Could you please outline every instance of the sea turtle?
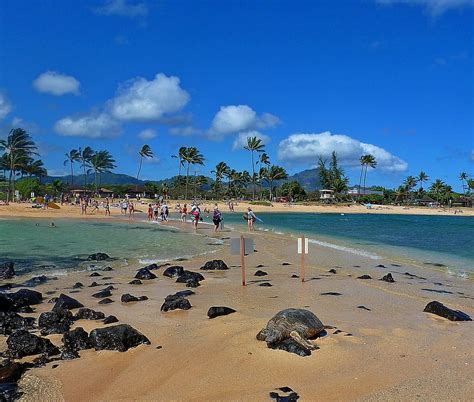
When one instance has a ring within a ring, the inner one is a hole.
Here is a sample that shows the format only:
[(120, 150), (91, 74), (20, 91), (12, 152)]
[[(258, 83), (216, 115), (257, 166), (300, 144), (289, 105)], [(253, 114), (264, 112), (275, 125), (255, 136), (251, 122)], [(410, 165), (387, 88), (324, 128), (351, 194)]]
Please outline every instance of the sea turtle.
[[(317, 345), (313, 344), (308, 339), (314, 338), (323, 331), (325, 327), (315, 314), (308, 310), (294, 308), (290, 308), (281, 311), (271, 318), (265, 327), (256, 336), (258, 340), (265, 341), (270, 348), (282, 349), (302, 355), (310, 355), (312, 350), (318, 349)], [(302, 348), (300, 353), (289, 346), (298, 346)]]

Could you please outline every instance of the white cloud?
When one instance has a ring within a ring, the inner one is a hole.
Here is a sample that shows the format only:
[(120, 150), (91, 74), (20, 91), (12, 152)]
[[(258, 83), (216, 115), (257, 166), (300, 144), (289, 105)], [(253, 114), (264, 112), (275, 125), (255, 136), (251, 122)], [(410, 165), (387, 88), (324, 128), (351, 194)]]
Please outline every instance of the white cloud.
[(108, 138), (116, 136), (120, 133), (120, 124), (107, 114), (105, 113), (101, 113), (97, 114), (92, 114), (79, 117), (66, 117), (56, 122), (53, 129), (58, 133), (65, 136), (73, 136), (91, 138)]
[(6, 95), (0, 92), (0, 119), (2, 119), (8, 115), (11, 111), (12, 110), (12, 106)]
[(57, 96), (61, 96), (67, 94), (73, 94), (78, 95), (79, 93), (80, 82), (76, 78), (53, 71), (48, 71), (41, 74), (33, 81), (33, 87), (39, 92), (44, 93), (48, 93)]
[(155, 130), (153, 129), (144, 129), (146, 130), (142, 130), (138, 135), (138, 138), (142, 140), (150, 140), (156, 137), (157, 135)]
[(267, 145), (270, 141), (270, 137), (257, 131), (247, 131), (245, 132), (240, 132), (235, 139), (233, 145), (232, 149), (235, 150), (239, 150), (245, 148), (243, 147), (247, 145), (247, 138), (250, 137), (257, 137), (257, 138), (262, 140), (263, 144)]
[(108, 106), (112, 115), (119, 120), (130, 121), (158, 121), (166, 114), (180, 111), (190, 100), (190, 95), (180, 87), (180, 78), (172, 76), (169, 77), (159, 72), (153, 80), (149, 81), (144, 78), (140, 77), (130, 80), (120, 86), (115, 97), (108, 102)]
[(395, 4), (403, 4), (415, 6), (421, 6), (425, 7), (428, 12), (434, 16), (440, 15), (445, 12), (451, 9), (466, 7), (474, 7), (474, 0), (376, 0), (377, 3), (382, 4), (388, 5)]
[(34, 123), (25, 121), (23, 118), (18, 117), (14, 117), (12, 120), (11, 125), (12, 128), (21, 128), (25, 130), (31, 134), (38, 133), (39, 129), (38, 125)]
[(211, 138), (219, 139), (224, 135), (244, 131), (253, 130), (257, 128), (261, 128), (272, 127), (280, 123), (279, 118), (269, 113), (265, 113), (259, 116), (257, 114), (253, 109), (246, 105), (230, 105), (228, 106), (222, 106), (213, 119), (208, 133)]
[(148, 13), (148, 6), (144, 3), (137, 3), (127, 2), (127, 0), (106, 0), (104, 5), (96, 8), (94, 10), (97, 14), (110, 16), (111, 15), (123, 16), (132, 17), (145, 17)]
[(398, 157), (393, 155), (384, 149), (374, 145), (361, 142), (348, 136), (337, 134), (333, 135), (329, 132), (318, 133), (320, 134), (312, 133), (306, 134), (302, 133), (292, 134), (287, 138), (280, 142), (278, 152), (279, 159), (286, 162), (308, 163), (315, 164), (319, 155), (326, 159), (331, 155), (332, 151), (336, 151), (341, 165), (351, 167), (359, 166), (359, 158), (364, 154), (370, 154), (374, 155), (377, 162), (377, 168), (387, 171), (396, 172), (401, 172), (407, 170), (408, 164)]
[(202, 134), (202, 130), (195, 128), (191, 126), (186, 126), (182, 127), (174, 127), (170, 129), (169, 128), (169, 132), (173, 135), (182, 136), (189, 136)]

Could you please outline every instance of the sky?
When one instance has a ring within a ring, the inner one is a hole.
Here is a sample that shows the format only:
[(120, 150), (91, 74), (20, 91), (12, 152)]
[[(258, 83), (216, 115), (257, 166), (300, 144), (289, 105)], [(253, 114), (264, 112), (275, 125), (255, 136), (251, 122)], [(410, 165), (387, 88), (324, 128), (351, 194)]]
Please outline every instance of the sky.
[(0, 137), (6, 137), (13, 126), (26, 129), (38, 144), (42, 160), (51, 175), (68, 174), (64, 154), (74, 148), (89, 146), (96, 150), (108, 149), (117, 161), (117, 172), (137, 176), (138, 152), (143, 144), (149, 144), (156, 156), (144, 163), (141, 179), (156, 180), (178, 174), (178, 160), (173, 158), (180, 146), (197, 146), (205, 158), (205, 165), (191, 170), (207, 176), (220, 160), (238, 170), (250, 170), (250, 153), (242, 148), (248, 135), (262, 138), (272, 163), (284, 166), (290, 174), (316, 166), (318, 155), (327, 158), (334, 149), (352, 184), (358, 184), (360, 155), (370, 153), (376, 157), (377, 167), (368, 173), (368, 183), (397, 188), (405, 177), (425, 171), (431, 179), (441, 178), (460, 192), (459, 173), (463, 171), (474, 177), (474, 0), (455, 0), (195, 1), (97, 0), (93, 1), (51, 0), (38, 1), (0, 0)]

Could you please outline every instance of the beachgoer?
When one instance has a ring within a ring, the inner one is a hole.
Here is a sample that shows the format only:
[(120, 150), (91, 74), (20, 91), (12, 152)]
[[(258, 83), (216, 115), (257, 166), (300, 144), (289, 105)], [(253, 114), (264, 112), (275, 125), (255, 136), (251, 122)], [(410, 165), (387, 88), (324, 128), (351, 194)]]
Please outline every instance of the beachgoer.
[(105, 214), (106, 216), (110, 216), (110, 206), (109, 199), (110, 198), (106, 197), (105, 202)]
[(217, 206), (214, 207), (213, 215), (212, 219), (215, 227), (214, 226), (214, 231), (217, 232), (219, 228), (220, 224), (222, 220), (222, 215)]
[(256, 220), (257, 219), (255, 214), (249, 206), (248, 208), (247, 217), (248, 227), (251, 232), (254, 228), (254, 223)]
[(201, 212), (198, 206), (196, 205), (192, 205), (191, 212), (192, 217), (193, 215), (193, 225), (196, 230), (200, 219), (200, 212)]
[(129, 219), (131, 219), (134, 212), (134, 206), (133, 202), (129, 202), (129, 207), (128, 205), (129, 211)]
[(153, 218), (153, 208), (151, 203), (149, 204), (148, 205), (148, 211), (147, 215), (148, 217), (148, 221), (151, 221)]
[(165, 202), (161, 207), (161, 221), (167, 221), (167, 212), (168, 208)]
[(121, 206), (121, 214), (122, 214), (126, 215), (127, 213), (128, 207), (129, 209), (129, 204), (127, 200), (125, 198), (123, 201), (122, 199)]
[(159, 207), (158, 203), (156, 203), (153, 208), (153, 220), (156, 221), (158, 220)]
[(49, 226), (49, 227), (54, 228), (56, 228), (57, 227), (54, 222), (51, 222)]
[(186, 202), (181, 210), (181, 219), (184, 224), (186, 222), (187, 214), (187, 205)]

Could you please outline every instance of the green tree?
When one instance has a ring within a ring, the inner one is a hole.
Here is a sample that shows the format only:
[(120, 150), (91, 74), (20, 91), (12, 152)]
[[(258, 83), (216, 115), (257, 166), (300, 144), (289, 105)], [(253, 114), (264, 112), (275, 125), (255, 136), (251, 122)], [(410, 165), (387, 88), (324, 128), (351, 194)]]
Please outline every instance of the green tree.
[(74, 162), (76, 162), (80, 160), (80, 154), (78, 150), (74, 149), (73, 149), (64, 155), (67, 157), (63, 164), (65, 165), (64, 166), (69, 163), (70, 164), (71, 174), (71, 182), (70, 180), (71, 188), (73, 185), (73, 179), (74, 175), (73, 166)]
[(421, 171), (418, 176), (417, 179), (417, 181), (420, 183), (420, 187), (422, 191), (423, 189), (423, 183), (428, 181), (429, 179), (428, 175), (423, 171)]
[(179, 163), (178, 177), (182, 176), (181, 175), (181, 170), (185, 163), (184, 158), (183, 156), (185, 155), (187, 148), (185, 147), (180, 147), (178, 151), (177, 155), (173, 155), (170, 157), (178, 159)]
[(31, 178), (24, 178), (19, 180), (16, 185), (16, 188), (19, 192), (22, 199), (26, 199), (30, 198), (32, 191), (36, 195), (38, 195), (41, 191), (41, 186), (37, 178), (33, 178), (29, 177)]
[(79, 148), (78, 152), (79, 156), (78, 159), (81, 163), (81, 166), (83, 170), (84, 180), (84, 188), (86, 188), (87, 184), (87, 169), (91, 167), (91, 159), (94, 155), (95, 154), (92, 148), (88, 146), (83, 149)]
[(459, 180), (461, 181), (463, 191), (463, 195), (465, 195), (466, 191), (466, 187), (465, 182), (467, 181), (468, 177), (468, 176), (465, 172), (461, 172), (459, 176)]
[(186, 180), (185, 197), (186, 201), (188, 197), (189, 175), (189, 170), (191, 165), (204, 165), (204, 157), (196, 147), (188, 147), (183, 151), (182, 156), (183, 160), (186, 165)]
[(216, 165), (215, 169), (211, 171), (211, 173), (215, 174), (215, 178), (214, 189), (216, 196), (216, 198), (219, 194), (221, 189), (221, 185), (224, 177), (230, 172), (230, 168), (225, 162), (221, 161)]
[(282, 167), (275, 165), (273, 165), (268, 168), (265, 179), (269, 184), (270, 188), (270, 201), (274, 200), (273, 199), (273, 185), (274, 181), (283, 180), (287, 179), (288, 175), (285, 169)]
[(247, 145), (243, 147), (251, 153), (252, 174), (251, 179), (252, 177), (252, 182), (253, 186), (252, 191), (252, 198), (254, 201), (255, 197), (255, 173), (254, 154), (255, 152), (259, 153), (263, 153), (265, 151), (264, 146), (264, 145), (261, 139), (255, 136), (253, 137), (248, 137), (247, 140)]
[(366, 183), (366, 179), (368, 167), (375, 168), (377, 164), (376, 160), (374, 156), (370, 154), (365, 154), (367, 155), (362, 155), (359, 160), (362, 168), (359, 183), (359, 194), (360, 196), (360, 192), (362, 177), (363, 175), (363, 192), (365, 195)]
[(289, 197), (289, 199), (299, 200), (303, 199), (306, 195), (306, 191), (304, 189), (298, 181), (290, 181), (282, 184), (279, 190), (280, 195)]
[(436, 179), (431, 185), (429, 189), (430, 192), (435, 195), (435, 197), (438, 203), (440, 202), (440, 199), (443, 191), (446, 185), (442, 180), (438, 179)]
[(142, 163), (144, 158), (151, 158), (153, 157), (153, 153), (149, 145), (146, 144), (142, 146), (142, 147), (138, 153), (140, 158), (139, 165), (139, 167), (137, 175), (137, 181), (136, 188), (138, 191), (138, 183), (139, 177), (142, 167)]
[(416, 178), (412, 176), (408, 176), (404, 181), (403, 185), (405, 186), (407, 193), (407, 201), (408, 203), (408, 199), (412, 199), (412, 191), (415, 187), (417, 182)]
[(100, 181), (100, 177), (101, 173), (109, 172), (113, 170), (116, 166), (115, 161), (107, 150), (103, 150), (97, 152), (92, 155), (89, 161), (91, 167), (94, 173), (95, 190), (97, 193), (98, 187), (98, 182), (97, 180), (99, 176), (99, 183)]

